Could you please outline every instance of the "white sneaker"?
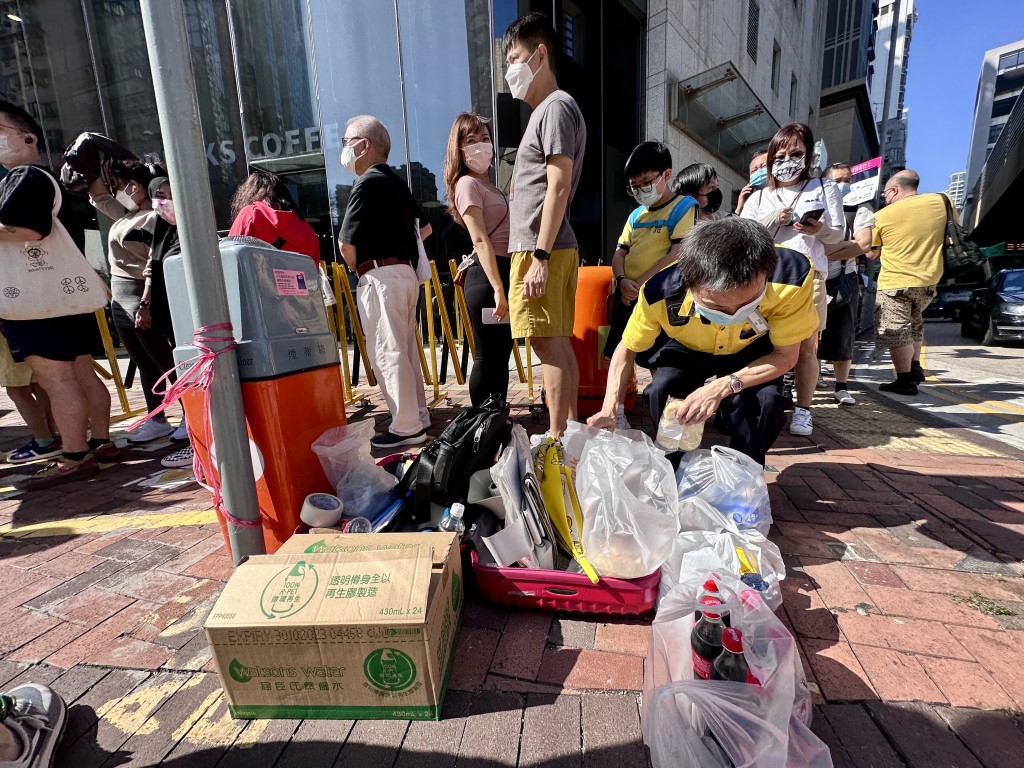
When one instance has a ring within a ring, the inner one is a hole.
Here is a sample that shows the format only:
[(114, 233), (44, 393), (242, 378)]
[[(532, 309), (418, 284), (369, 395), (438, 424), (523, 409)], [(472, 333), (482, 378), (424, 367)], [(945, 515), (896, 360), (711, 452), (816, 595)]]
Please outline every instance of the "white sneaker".
[(820, 373), (819, 375), (816, 386), (819, 389), (823, 389), (829, 386), (822, 375)]
[(172, 434), (170, 438), (172, 442), (177, 442), (188, 441), (189, 439), (186, 422), (184, 418), (183, 418), (179, 425)]
[(625, 415), (623, 405), (618, 405), (616, 411), (616, 416), (615, 431), (618, 432), (631, 429), (632, 428)]
[(834, 392), (834, 399), (841, 405), (851, 406), (855, 404), (855, 400), (848, 390), (844, 389), (839, 390)]
[(147, 443), (170, 435), (175, 432), (175, 428), (165, 420), (150, 419), (138, 428), (128, 433), (127, 439), (129, 443), (136, 444)]
[(809, 436), (813, 433), (813, 422), (811, 412), (805, 408), (796, 407), (791, 420), (790, 431), (792, 435)]
[(194, 450), (190, 445), (160, 459), (161, 465), (165, 468), (189, 468), (193, 466)]

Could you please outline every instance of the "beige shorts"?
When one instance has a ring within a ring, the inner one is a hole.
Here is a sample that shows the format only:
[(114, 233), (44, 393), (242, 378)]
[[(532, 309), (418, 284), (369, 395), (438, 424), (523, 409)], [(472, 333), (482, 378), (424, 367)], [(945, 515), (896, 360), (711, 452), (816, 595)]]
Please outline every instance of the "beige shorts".
[(31, 385), (33, 373), (29, 365), (23, 362), (15, 362), (11, 354), (10, 349), (5, 337), (0, 333), (0, 386), (7, 387), (21, 387)]
[(815, 309), (818, 316), (818, 326), (817, 331), (820, 332), (826, 328), (828, 299), (826, 287), (826, 273), (815, 272), (813, 287), (813, 300)]
[(905, 346), (922, 341), (924, 324), (923, 311), (929, 305), (936, 295), (936, 286), (929, 286), (877, 291), (874, 312), (876, 346), (891, 348)]
[(547, 285), (543, 295), (527, 300), (524, 293), (524, 279), (533, 260), (531, 251), (519, 251), (512, 254), (509, 297), (512, 338), (542, 337), (572, 337), (575, 318), (575, 301), (578, 273), (579, 254), (577, 249), (558, 249), (551, 252)]

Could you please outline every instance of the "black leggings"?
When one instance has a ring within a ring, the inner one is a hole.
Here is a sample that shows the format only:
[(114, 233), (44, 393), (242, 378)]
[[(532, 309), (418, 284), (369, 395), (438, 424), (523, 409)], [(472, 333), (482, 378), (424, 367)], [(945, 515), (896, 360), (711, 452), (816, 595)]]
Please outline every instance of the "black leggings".
[[(152, 329), (117, 327), (118, 334), (130, 358), (136, 365), (148, 410), (152, 411), (162, 403), (163, 395), (153, 393), (153, 387), (162, 376), (174, 367), (173, 349), (167, 336), (160, 332)], [(166, 381), (162, 388), (166, 389)]]
[[(482, 267), (477, 263), (468, 268), (464, 290), (475, 346), (474, 363), (469, 382), (469, 390), (473, 406), (479, 406), (492, 394), (500, 395), (503, 400), (507, 398), (509, 379), (509, 361), (512, 350), (513, 341), (509, 324), (485, 324), (482, 319), (484, 310), (493, 309), (495, 305), (493, 289)], [(499, 274), (507, 295), (509, 287), (511, 258), (499, 256), (497, 260)]]

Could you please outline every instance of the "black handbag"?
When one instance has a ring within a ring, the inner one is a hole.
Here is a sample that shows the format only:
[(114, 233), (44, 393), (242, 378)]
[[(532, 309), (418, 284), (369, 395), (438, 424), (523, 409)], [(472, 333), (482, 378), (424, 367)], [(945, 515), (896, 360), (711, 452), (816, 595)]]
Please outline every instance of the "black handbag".
[(852, 299), (855, 288), (854, 281), (857, 275), (846, 272), (846, 262), (843, 262), (843, 270), (841, 274), (835, 277), (826, 280), (826, 290), (827, 294), (832, 300), (832, 305), (836, 307), (840, 307), (848, 305)]
[(410, 518), (415, 524), (429, 520), (431, 503), (447, 506), (456, 501), (464, 501), (471, 477), (476, 471), (492, 466), (502, 447), (508, 441), (511, 429), (509, 404), (493, 394), (480, 407), (463, 409), (445, 428), (439, 436), (425, 447), (399, 483), (396, 493), (402, 498), (407, 490), (412, 492)]

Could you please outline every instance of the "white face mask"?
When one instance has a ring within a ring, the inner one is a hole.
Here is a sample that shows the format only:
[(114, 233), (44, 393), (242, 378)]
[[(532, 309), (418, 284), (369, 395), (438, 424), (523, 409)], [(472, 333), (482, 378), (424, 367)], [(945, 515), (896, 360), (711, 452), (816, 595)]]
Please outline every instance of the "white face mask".
[(781, 162), (777, 162), (773, 164), (772, 175), (779, 181), (785, 183), (794, 180), (805, 170), (806, 159), (792, 158)]
[(356, 162), (362, 155), (357, 156), (351, 143), (342, 149), (340, 160), (343, 167), (351, 173), (356, 174)]
[(129, 213), (138, 210), (138, 206), (133, 199), (127, 192), (127, 188), (120, 190), (116, 193), (115, 198)]
[(465, 145), (462, 149), (463, 160), (472, 172), (480, 174), (486, 172), (492, 162), (494, 154), (493, 144), (490, 142), (481, 142)]
[(539, 48), (524, 62), (509, 65), (505, 77), (507, 83), (513, 98), (523, 100), (534, 78), (534, 71), (529, 67), (529, 63), (537, 52)]
[(697, 313), (712, 323), (722, 326), (734, 325), (745, 322), (752, 313), (756, 310), (766, 294), (767, 283), (765, 287), (757, 298), (746, 305), (742, 306), (735, 312), (731, 314), (727, 314), (717, 310), (713, 310), (702, 306), (694, 298), (694, 303)]
[(10, 145), (8, 139), (6, 135), (0, 134), (0, 156), (6, 155), (10, 150)]
[(653, 182), (650, 191), (646, 191), (638, 190), (634, 196), (635, 200), (642, 206), (650, 207), (658, 202), (662, 195), (664, 190), (659, 191), (658, 186), (658, 181), (663, 177), (658, 177)]

